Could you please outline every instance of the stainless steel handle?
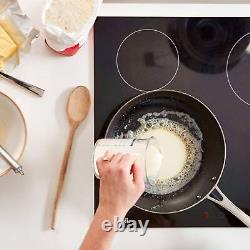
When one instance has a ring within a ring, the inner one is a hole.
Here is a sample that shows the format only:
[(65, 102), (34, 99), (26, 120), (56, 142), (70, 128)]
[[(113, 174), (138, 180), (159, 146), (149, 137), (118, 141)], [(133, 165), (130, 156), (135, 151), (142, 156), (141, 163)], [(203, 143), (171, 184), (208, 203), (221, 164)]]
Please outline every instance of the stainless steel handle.
[(24, 175), (24, 173), (22, 169), (22, 166), (7, 152), (1, 145), (0, 147), (0, 157), (1, 155), (3, 159), (11, 166), (15, 173), (20, 173), (18, 174)]
[(42, 97), (45, 91), (45, 90), (42, 89), (38, 87), (31, 84), (25, 82), (16, 78), (5, 73), (1, 71), (0, 70), (0, 75), (4, 78), (10, 80), (14, 82), (20, 86), (24, 88), (41, 97)]

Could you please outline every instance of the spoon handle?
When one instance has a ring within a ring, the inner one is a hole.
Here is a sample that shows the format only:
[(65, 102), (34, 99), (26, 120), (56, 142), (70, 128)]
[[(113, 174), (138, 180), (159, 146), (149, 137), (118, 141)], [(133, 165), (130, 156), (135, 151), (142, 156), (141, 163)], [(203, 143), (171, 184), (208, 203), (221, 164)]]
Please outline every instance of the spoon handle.
[(67, 172), (68, 162), (70, 155), (71, 150), (75, 132), (77, 127), (73, 124), (74, 125), (71, 125), (67, 143), (64, 155), (63, 161), (61, 167), (59, 178), (56, 195), (55, 198), (52, 213), (52, 217), (50, 227), (51, 230), (55, 230), (55, 228), (57, 212), (63, 188), (66, 172)]

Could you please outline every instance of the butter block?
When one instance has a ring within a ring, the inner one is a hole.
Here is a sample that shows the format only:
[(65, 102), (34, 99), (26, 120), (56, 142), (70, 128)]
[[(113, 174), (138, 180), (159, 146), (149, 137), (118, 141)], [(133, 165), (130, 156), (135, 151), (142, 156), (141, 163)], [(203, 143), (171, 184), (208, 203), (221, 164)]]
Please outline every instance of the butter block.
[(0, 26), (0, 69), (4, 67), (4, 62), (10, 57), (14, 54), (17, 49), (17, 45), (16, 44), (12, 39), (1, 25)]
[(0, 18), (0, 26), (10, 35), (12, 40), (14, 41), (18, 48), (25, 46), (25, 38), (24, 36), (15, 24), (8, 18)]

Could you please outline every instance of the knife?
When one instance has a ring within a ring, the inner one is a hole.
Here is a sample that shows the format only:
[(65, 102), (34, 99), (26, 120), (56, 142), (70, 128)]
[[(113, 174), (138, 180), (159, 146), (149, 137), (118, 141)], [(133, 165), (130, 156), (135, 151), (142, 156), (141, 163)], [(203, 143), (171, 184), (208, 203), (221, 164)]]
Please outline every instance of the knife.
[(9, 75), (1, 71), (0, 70), (0, 75), (4, 78), (12, 81), (22, 87), (39, 96), (42, 97), (45, 91), (45, 90), (42, 89), (38, 87), (31, 84), (29, 84), (12, 76)]

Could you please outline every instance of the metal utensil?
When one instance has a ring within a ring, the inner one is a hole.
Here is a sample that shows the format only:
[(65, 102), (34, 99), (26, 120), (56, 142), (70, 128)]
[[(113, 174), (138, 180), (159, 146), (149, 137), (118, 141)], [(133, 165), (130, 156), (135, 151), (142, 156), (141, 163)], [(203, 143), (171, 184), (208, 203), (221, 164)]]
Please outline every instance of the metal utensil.
[(1, 71), (0, 70), (0, 75), (4, 78), (12, 81), (22, 87), (39, 96), (42, 97), (45, 91), (45, 90), (42, 89), (38, 87), (31, 84), (29, 84), (12, 76), (9, 75)]
[(0, 144), (0, 156), (11, 166), (14, 171), (14, 172), (19, 174), (24, 175), (24, 173), (22, 169), (22, 166), (7, 152)]

